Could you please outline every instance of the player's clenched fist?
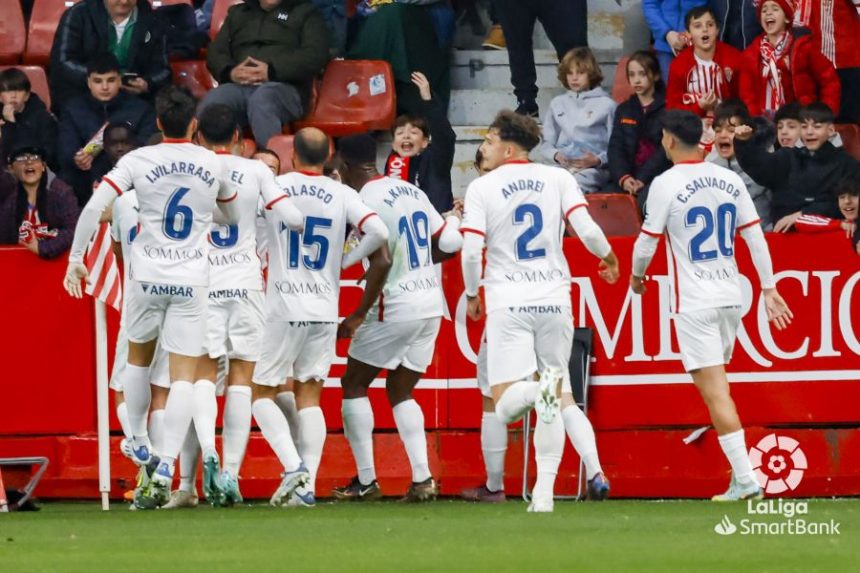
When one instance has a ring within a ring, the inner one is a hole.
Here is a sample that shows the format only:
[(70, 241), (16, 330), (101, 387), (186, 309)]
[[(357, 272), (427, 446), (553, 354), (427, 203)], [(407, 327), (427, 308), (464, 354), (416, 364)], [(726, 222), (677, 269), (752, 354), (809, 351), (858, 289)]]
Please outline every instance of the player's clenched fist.
[(484, 307), (480, 297), (476, 296), (474, 297), (467, 297), (467, 316), (471, 319), (475, 321), (479, 320), (483, 317), (484, 313)]
[(612, 251), (608, 256), (601, 260), (598, 266), (598, 274), (602, 280), (610, 284), (615, 284), (620, 276), (619, 261)]
[(88, 278), (88, 273), (86, 268), (83, 264), (70, 262), (67, 269), (63, 282), (63, 286), (70, 296), (77, 298), (82, 298), (81, 280)]
[(351, 339), (358, 328), (364, 321), (365, 317), (362, 315), (354, 313), (343, 320), (338, 327), (337, 336), (339, 338)]
[(735, 138), (744, 141), (748, 140), (752, 137), (753, 131), (753, 127), (746, 125), (740, 125), (735, 128), (734, 135)]

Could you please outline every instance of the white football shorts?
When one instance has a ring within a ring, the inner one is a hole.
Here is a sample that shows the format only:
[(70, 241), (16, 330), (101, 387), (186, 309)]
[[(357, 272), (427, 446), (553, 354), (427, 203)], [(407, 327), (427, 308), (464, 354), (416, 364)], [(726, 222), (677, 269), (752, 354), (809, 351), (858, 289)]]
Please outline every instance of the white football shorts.
[[(109, 384), (109, 388), (115, 391), (120, 392), (124, 391), (122, 379), (123, 374), (126, 368), (128, 357), (128, 341), (124, 326), (121, 325), (118, 334), (115, 350), (115, 355)], [(169, 367), (169, 354), (161, 348), (160, 343), (156, 347), (154, 358), (150, 366), (150, 384), (164, 388), (170, 388)]]
[(734, 306), (679, 313), (674, 315), (675, 327), (683, 365), (687, 372), (701, 368), (728, 364), (731, 358), (741, 317), (741, 307)]
[(141, 343), (158, 338), (160, 344), (166, 351), (187, 356), (202, 356), (206, 332), (207, 308), (207, 287), (154, 284), (129, 280), (127, 289), (126, 324), (129, 341)]
[(478, 387), (483, 397), (492, 398), (492, 393), (490, 388), (487, 370), (487, 348), (486, 329), (481, 337), (481, 340), (476, 365), (477, 373), (476, 375)]
[(401, 322), (378, 321), (374, 318), (368, 319), (357, 329), (349, 348), (348, 354), (351, 358), (372, 366), (392, 370), (402, 365), (412, 371), (424, 373), (432, 361), (437, 337), (441, 322), (441, 317), (434, 317)]
[(292, 377), (298, 382), (306, 382), (313, 379), (325, 381), (334, 357), (338, 324), (333, 322), (290, 322), (270, 321), (265, 324), (262, 353), (256, 365), (252, 379), (255, 384), (272, 387), (276, 387), (284, 383), (287, 377)]
[[(206, 332), (205, 351), (213, 359), (223, 356), (233, 359), (255, 362), (260, 358), (264, 325), (264, 315), (265, 293), (241, 288), (230, 291), (209, 292)], [(237, 296), (214, 296), (228, 292), (237, 294)]]

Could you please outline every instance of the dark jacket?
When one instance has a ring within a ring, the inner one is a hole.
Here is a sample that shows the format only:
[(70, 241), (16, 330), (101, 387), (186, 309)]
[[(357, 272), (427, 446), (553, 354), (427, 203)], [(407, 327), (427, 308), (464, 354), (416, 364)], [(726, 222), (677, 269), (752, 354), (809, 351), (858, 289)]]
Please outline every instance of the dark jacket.
[(312, 79), (322, 70), (329, 60), (329, 34), (323, 17), (308, 0), (283, 0), (277, 8), (267, 12), (260, 7), (258, 0), (247, 0), (231, 7), (223, 24), (207, 51), (207, 65), (214, 78), (221, 83), (230, 83), (230, 71), (249, 56), (268, 63), (269, 81), (293, 84), (300, 92), (304, 103), (308, 101)]
[[(58, 110), (73, 97), (88, 94), (86, 66), (89, 60), (98, 53), (108, 51), (109, 16), (102, 0), (83, 0), (68, 9), (60, 19), (51, 52), (49, 81), (54, 109)], [(148, 0), (138, 0), (137, 5), (138, 12), (128, 56), (128, 67), (122, 71), (138, 74), (148, 82), (150, 95), (171, 82), (171, 72), (168, 64), (166, 41), (163, 24), (156, 17)]]
[[(451, 209), (453, 201), (451, 174), (454, 158), (456, 136), (447, 117), (447, 111), (435, 98), (429, 102), (424, 102), (424, 111), (423, 116), (427, 120), (431, 138), (431, 142), (423, 152), (410, 158), (407, 177), (402, 177), (424, 191), (437, 211), (443, 213)], [(397, 158), (398, 154), (392, 151), (386, 162), (386, 175), (392, 176), (392, 160)]]
[(720, 32), (720, 40), (731, 45), (738, 50), (743, 51), (762, 32), (754, 0), (709, 0), (708, 4), (714, 12)]
[(75, 98), (65, 105), (60, 119), (57, 152), (60, 165), (60, 177), (72, 185), (78, 198), (80, 204), (84, 205), (92, 193), (92, 185), (100, 176), (109, 171), (109, 160), (104, 153), (97, 154), (90, 171), (80, 171), (74, 161), (74, 157), (107, 122), (115, 123), (126, 122), (131, 124), (139, 145), (145, 145), (150, 136), (157, 131), (154, 109), (147, 102), (121, 91), (116, 98), (106, 103), (101, 102), (89, 95)]
[[(640, 103), (638, 96), (634, 94), (616, 108), (613, 127), (608, 149), (608, 161), (612, 185), (620, 189), (623, 179), (631, 176), (649, 185), (654, 178), (672, 166), (661, 147), (662, 133), (661, 117), (665, 109), (665, 94), (661, 91), (656, 91), (652, 104), (645, 111)], [(634, 166), (640, 138), (644, 138), (656, 146), (653, 154), (639, 167)]]
[(814, 154), (805, 148), (782, 148), (770, 153), (765, 146), (753, 140), (745, 141), (735, 139), (734, 146), (738, 162), (742, 168), (754, 181), (772, 190), (771, 219), (775, 223), (785, 216), (798, 211), (834, 218), (841, 218), (834, 190), (837, 183), (852, 169), (856, 169), (858, 163), (841, 148), (836, 148), (828, 141)]
[(22, 112), (15, 114), (15, 122), (5, 122), (1, 129), (0, 144), (0, 161), (6, 162), (8, 154), (17, 148), (25, 146), (34, 146), (42, 149), (49, 167), (54, 171), (58, 171), (58, 165), (56, 152), (57, 130), (57, 120), (47, 109), (44, 103), (37, 94), (32, 92)]
[[(36, 205), (40, 220), (59, 232), (55, 238), (39, 240), (39, 257), (47, 259), (55, 258), (66, 252), (71, 245), (79, 213), (79, 209), (71, 188), (62, 181), (47, 174), (43, 176), (37, 195)], [(0, 244), (18, 244), (18, 231), (26, 215), (28, 206), (26, 192), (10, 173), (3, 171), (0, 175)]]

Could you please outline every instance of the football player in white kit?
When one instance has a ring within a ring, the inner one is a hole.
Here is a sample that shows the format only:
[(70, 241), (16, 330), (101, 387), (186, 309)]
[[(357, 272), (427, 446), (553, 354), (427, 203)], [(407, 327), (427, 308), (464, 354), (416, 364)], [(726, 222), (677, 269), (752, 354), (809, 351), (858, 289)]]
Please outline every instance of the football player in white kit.
[(662, 146), (674, 166), (652, 182), (646, 204), (646, 219), (634, 247), (631, 286), (636, 294), (644, 292), (645, 273), (661, 236), (666, 235), (668, 266), (674, 287), (671, 292), (674, 321), (683, 365), (690, 374), (707, 407), (721, 447), (732, 468), (732, 480), (726, 493), (712, 497), (716, 501), (759, 499), (764, 495), (754, 474), (747, 452), (743, 429), (731, 396), (725, 369), (730, 360), (741, 316), (742, 290), (734, 252), (736, 231), (740, 231), (749, 248), (760, 282), (768, 319), (779, 329), (785, 328), (792, 320), (792, 313), (776, 289), (769, 252), (755, 207), (741, 178), (732, 171), (703, 161), (698, 146), (702, 132), (701, 120), (690, 112), (673, 110), (664, 115)]
[[(564, 443), (564, 425), (559, 414), (560, 404), (572, 404), (568, 368), (573, 332), (570, 290), (570, 270), (561, 248), (566, 218), (589, 251), (602, 259), (599, 275), (610, 284), (618, 279), (618, 261), (603, 233), (587, 213), (587, 204), (574, 178), (565, 170), (556, 167), (529, 163), (528, 152), (540, 142), (540, 130), (533, 119), (503, 110), (490, 127), (481, 148), (486, 166), (492, 172), (472, 182), (466, 192), (462, 262), (469, 317), (476, 321), (483, 315), (484, 306), (478, 295), (482, 273), (482, 252), (486, 243), (487, 260), (483, 283), (486, 296), (487, 373), (498, 417), (506, 424), (517, 420), (534, 407), (539, 414), (534, 439), (538, 474), (529, 511), (548, 512), (553, 511), (553, 490)], [(589, 420), (575, 407), (579, 424), (591, 428)], [(533, 379), (540, 370), (539, 382)]]
[(391, 252), (391, 266), (382, 291), (370, 312), (355, 313), (344, 320), (339, 331), (340, 337), (353, 338), (349, 349), (347, 367), (342, 381), (344, 429), (356, 461), (358, 475), (347, 485), (333, 490), (334, 498), (341, 500), (371, 499), (381, 495), (375, 473), (372, 436), (374, 419), (367, 390), (382, 368), (388, 371), (386, 387), (399, 435), (404, 444), (412, 470), (412, 482), (403, 500), (416, 502), (435, 499), (439, 488), (430, 473), (423, 413), (411, 392), (431, 362), (443, 311), (444, 297), (434, 264), (457, 253), (462, 245), (458, 217), (449, 215), (446, 219), (437, 213), (424, 192), (408, 182), (381, 176), (376, 169), (376, 143), (368, 134), (341, 138), (339, 155), (345, 165), (341, 173), (345, 183), (360, 191), (360, 198), (382, 218), (389, 231), (388, 245)]
[[(277, 178), (283, 196), (302, 210), (305, 227), (303, 233), (291, 232), (276, 221), (267, 221), (269, 261), (265, 332), (261, 357), (254, 374), (254, 414), (262, 431), (284, 466), (284, 481), (272, 497), (271, 503), (309, 506), (315, 503), (315, 480), (326, 437), (326, 425), (320, 405), (320, 397), (335, 351), (338, 323), (338, 306), (341, 269), (361, 261), (364, 257), (372, 256), (371, 273), (379, 274), (373, 259), (383, 263), (382, 270), (387, 269), (387, 251), (384, 247), (389, 232), (379, 217), (361, 201), (355, 191), (323, 175), (323, 166), (329, 154), (329, 140), (321, 130), (307, 127), (297, 133), (294, 140), (293, 164), (296, 170)], [(298, 410), (300, 440), (296, 449), (287, 420), (275, 401), (279, 387), (289, 375), (295, 382), (295, 394)], [(344, 257), (343, 252), (348, 225), (364, 234), (358, 245)], [(305, 482), (298, 488), (288, 486), (291, 474), (306, 472)], [(367, 297), (375, 298), (380, 288), (379, 284)]]

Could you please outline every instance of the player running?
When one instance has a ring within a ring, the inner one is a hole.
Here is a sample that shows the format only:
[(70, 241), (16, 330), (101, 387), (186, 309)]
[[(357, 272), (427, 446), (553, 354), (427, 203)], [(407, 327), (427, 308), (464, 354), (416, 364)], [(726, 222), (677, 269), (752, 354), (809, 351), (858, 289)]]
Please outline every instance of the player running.
[[(570, 269), (562, 251), (563, 221), (568, 220), (588, 250), (602, 259), (599, 275), (611, 284), (619, 277), (618, 261), (604, 235), (588, 214), (585, 200), (574, 178), (566, 170), (528, 162), (528, 152), (540, 142), (540, 130), (534, 120), (506, 110), (498, 114), (480, 148), (487, 169), (493, 171), (472, 182), (466, 192), (462, 264), (470, 319), (479, 320), (485, 309), (478, 295), (482, 274), (482, 252), (486, 242), (487, 260), (483, 283), (486, 295), (487, 374), (498, 418), (505, 424), (516, 421), (534, 406), (538, 415), (534, 439), (538, 473), (529, 512), (549, 512), (553, 511), (553, 488), (564, 444), (564, 426), (559, 413), (561, 405), (573, 404), (567, 372), (574, 330), (570, 294)], [(592, 426), (581, 410), (575, 407), (579, 424)], [(533, 379), (540, 370), (539, 382)]]
[(668, 269), (674, 285), (671, 293), (675, 325), (683, 366), (690, 374), (707, 407), (721, 447), (732, 468), (732, 478), (727, 492), (713, 497), (714, 502), (763, 498), (763, 492), (756, 479), (747, 452), (743, 429), (730, 393), (725, 367), (730, 361), (741, 316), (742, 293), (734, 251), (735, 234), (739, 231), (747, 243), (760, 281), (768, 318), (780, 330), (791, 323), (792, 313), (776, 289), (769, 252), (754, 205), (742, 180), (733, 171), (702, 161), (698, 145), (702, 132), (701, 120), (690, 112), (673, 110), (664, 115), (662, 146), (674, 166), (652, 182), (646, 204), (647, 216), (634, 247), (630, 284), (636, 294), (644, 293), (645, 272), (655, 252), (660, 236), (666, 234)]
[(407, 182), (380, 175), (376, 168), (376, 143), (368, 134), (343, 138), (340, 142), (340, 157), (344, 164), (342, 174), (345, 183), (360, 191), (360, 198), (381, 217), (389, 231), (388, 246), (391, 252), (391, 269), (384, 281), (384, 288), (370, 311), (364, 307), (344, 320), (338, 336), (353, 339), (349, 347), (347, 367), (342, 381), (344, 396), (342, 407), (344, 426), (357, 466), (358, 474), (348, 485), (332, 490), (337, 500), (373, 499), (381, 496), (375, 473), (372, 436), (374, 421), (367, 390), (382, 368), (388, 371), (386, 387), (399, 435), (404, 444), (412, 470), (412, 482), (403, 500), (414, 502), (436, 499), (438, 488), (429, 468), (423, 412), (411, 393), (431, 362), (443, 312), (443, 292), (433, 264), (453, 255), (462, 245), (458, 216), (449, 216), (445, 219), (437, 213), (424, 192)]

